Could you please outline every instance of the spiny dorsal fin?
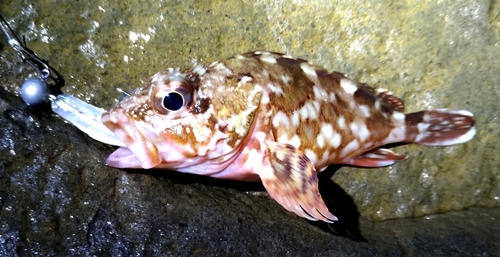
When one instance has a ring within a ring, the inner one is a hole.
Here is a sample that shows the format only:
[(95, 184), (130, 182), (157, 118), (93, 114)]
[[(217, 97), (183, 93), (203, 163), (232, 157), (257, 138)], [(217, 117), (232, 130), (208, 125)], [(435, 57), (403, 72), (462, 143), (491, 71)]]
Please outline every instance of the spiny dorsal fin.
[(318, 177), (314, 165), (307, 156), (291, 145), (270, 141), (266, 141), (269, 151), (269, 158), (272, 169), (262, 170), (259, 174), (263, 184), (270, 195), (273, 198), (286, 209), (297, 214), (297, 215), (310, 220), (319, 220), (330, 223), (338, 220), (335, 216), (329, 212), (319, 192), (318, 185)]
[(399, 112), (404, 112), (404, 104), (403, 100), (394, 95), (394, 94), (386, 89), (378, 88), (375, 92), (382, 100), (390, 106), (394, 108), (394, 110), (398, 111)]

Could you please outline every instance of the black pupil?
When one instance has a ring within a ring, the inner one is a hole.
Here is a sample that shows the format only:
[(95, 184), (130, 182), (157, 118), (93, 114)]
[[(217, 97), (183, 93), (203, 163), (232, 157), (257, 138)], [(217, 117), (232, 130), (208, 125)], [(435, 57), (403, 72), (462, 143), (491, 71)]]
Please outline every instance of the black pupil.
[(175, 92), (172, 92), (170, 93), (164, 97), (163, 101), (163, 105), (167, 110), (172, 111), (176, 111), (182, 108), (182, 107), (184, 103), (183, 98), (179, 93)]

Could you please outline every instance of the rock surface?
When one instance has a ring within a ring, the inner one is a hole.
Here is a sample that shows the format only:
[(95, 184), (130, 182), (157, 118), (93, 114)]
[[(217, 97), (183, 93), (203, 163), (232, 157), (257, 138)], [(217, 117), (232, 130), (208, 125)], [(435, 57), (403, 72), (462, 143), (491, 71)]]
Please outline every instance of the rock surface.
[[(306, 1), (147, 1), (149, 3), (93, 0), (76, 2), (58, 1), (33, 1), (27, 2), (7, 0), (0, 4), (0, 10), (18, 34), (26, 40), (28, 46), (53, 65), (64, 77), (66, 85), (62, 90), (103, 108), (109, 108), (120, 95), (116, 88), (131, 90), (141, 86), (141, 80), (168, 67), (190, 68), (196, 62), (210, 62), (251, 50), (264, 49), (287, 53), (333, 70), (345, 73), (350, 77), (377, 87), (387, 88), (405, 100), (407, 111), (442, 108), (466, 109), (477, 115), (478, 131), (476, 138), (466, 144), (446, 148), (436, 147), (406, 146), (395, 148), (396, 152), (410, 155), (409, 160), (387, 168), (377, 169), (360, 169), (342, 168), (332, 179), (352, 196), (362, 216), (375, 221), (405, 217), (414, 217), (477, 206), (500, 207), (500, 159), (497, 154), (500, 132), (498, 117), (500, 96), (500, 45), (500, 5), (498, 1), (472, 0), (426, 2), (416, 1), (314, 1), (313, 5)], [(36, 75), (30, 66), (22, 64), (4, 39), (0, 41), (0, 76), (7, 91), (17, 94), (19, 87), (28, 75)]]
[(270, 199), (247, 194), (243, 191), (259, 189), (259, 185), (217, 180), (163, 171), (123, 171), (106, 167), (103, 161), (113, 148), (95, 142), (59, 118), (25, 106), (19, 98), (0, 89), (0, 202), (0, 256), (241, 256), (450, 256), (500, 256), (500, 235), (497, 228), (500, 212), (498, 208), (478, 208), (421, 218), (393, 220), (373, 224), (364, 218), (358, 220), (358, 213), (353, 201), (340, 189), (332, 190), (330, 179), (322, 180), (322, 192), (341, 221), (329, 227), (321, 223), (308, 222), (286, 211)]
[[(19, 86), (29, 76), (38, 75), (27, 65), (22, 63), (0, 34), (1, 121), (0, 135), (0, 255), (125, 255), (153, 253), (168, 255), (312, 255), (374, 255), (389, 256), (412, 255), (499, 255), (498, 230), (494, 229), (499, 217), (500, 193), (499, 120), (500, 104), (500, 1), (488, 0), (425, 1), (411, 0), (327, 1), (163, 1), (133, 2), (92, 0), (88, 1), (25, 1), (3, 0), (0, 4), (0, 12), (29, 47), (58, 70), (67, 82), (63, 90), (100, 107), (110, 107), (120, 95), (114, 88), (129, 90), (140, 87), (142, 79), (169, 67), (189, 67), (198, 62), (210, 62), (250, 50), (262, 49), (285, 52), (375, 86), (389, 89), (405, 100), (407, 111), (441, 108), (457, 108), (471, 110), (477, 118), (478, 135), (466, 144), (450, 147), (399, 146), (395, 151), (409, 155), (409, 160), (381, 169), (332, 168), (322, 176), (322, 193), (329, 198), (333, 211), (342, 221), (332, 226), (340, 236), (329, 234), (330, 228), (311, 224), (288, 213), (271, 200), (248, 195), (244, 191), (262, 188), (257, 184), (228, 182), (167, 172), (122, 171), (106, 167), (103, 162), (113, 148), (95, 142), (58, 118), (24, 106), (17, 97)], [(363, 236), (368, 242), (352, 241), (348, 236), (361, 240)], [(406, 217), (422, 217), (414, 219), (391, 220)]]

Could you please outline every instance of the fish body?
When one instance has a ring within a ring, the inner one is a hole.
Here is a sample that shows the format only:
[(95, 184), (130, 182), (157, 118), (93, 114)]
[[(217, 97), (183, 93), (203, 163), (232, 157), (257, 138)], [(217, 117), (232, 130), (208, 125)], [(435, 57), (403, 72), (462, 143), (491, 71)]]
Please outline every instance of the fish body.
[(108, 165), (120, 168), (166, 169), (220, 178), (249, 181), (261, 181), (270, 195), (285, 208), (304, 218), (329, 222), (337, 220), (328, 210), (319, 194), (317, 174), (331, 164), (342, 164), (367, 167), (377, 167), (390, 165), (407, 157), (380, 147), (388, 144), (402, 142), (429, 145), (448, 145), (466, 142), (474, 136), (475, 132), (473, 115), (468, 111), (442, 109), (403, 114), (403, 101), (386, 90), (376, 89), (349, 79), (339, 72), (329, 72), (304, 60), (272, 52), (257, 51), (238, 55), (209, 65), (200, 65), (182, 72), (174, 68), (153, 75), (144, 86), (102, 115), (102, 123), (127, 145), (118, 149), (106, 160)]

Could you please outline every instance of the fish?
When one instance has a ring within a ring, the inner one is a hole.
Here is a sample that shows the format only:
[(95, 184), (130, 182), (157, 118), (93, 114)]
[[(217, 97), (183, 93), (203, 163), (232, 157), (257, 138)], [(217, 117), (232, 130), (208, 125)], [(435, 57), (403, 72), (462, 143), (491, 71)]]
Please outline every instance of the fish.
[(101, 116), (101, 122), (123, 143), (105, 160), (108, 166), (125, 169), (162, 169), (195, 174), (217, 178), (246, 181), (261, 181), (269, 195), (286, 209), (306, 219), (331, 223), (338, 220), (326, 206), (318, 190), (318, 174), (331, 164), (365, 167), (382, 167), (407, 159), (407, 155), (395, 153), (383, 146), (396, 143), (412, 143), (434, 146), (447, 146), (466, 142), (473, 138), (476, 132), (474, 116), (470, 111), (446, 109), (426, 110), (404, 114), (404, 101), (385, 89), (377, 89), (350, 79), (340, 72), (330, 72), (305, 60), (278, 53), (265, 51), (253, 51), (208, 64), (200, 64), (182, 71), (172, 68), (156, 73), (148, 81)]

